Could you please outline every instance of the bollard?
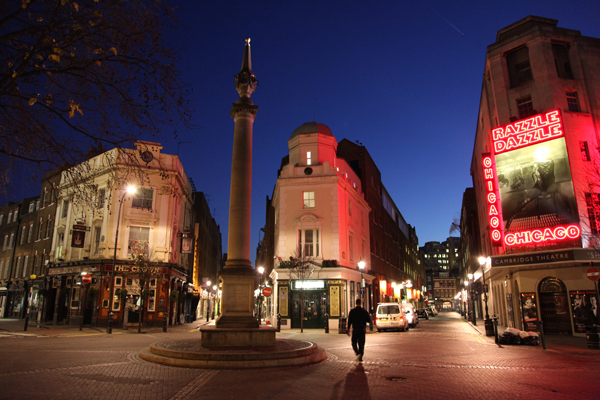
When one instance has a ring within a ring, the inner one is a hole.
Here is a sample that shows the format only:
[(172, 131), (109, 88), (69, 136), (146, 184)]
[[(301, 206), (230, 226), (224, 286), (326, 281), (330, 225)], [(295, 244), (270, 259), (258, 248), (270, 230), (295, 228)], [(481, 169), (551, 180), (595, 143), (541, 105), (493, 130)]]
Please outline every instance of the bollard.
[(546, 350), (547, 348), (546, 346), (544, 333), (543, 326), (543, 321), (539, 320), (541, 321), (538, 321), (538, 327), (540, 331), (540, 333), (542, 344), (543, 349)]
[(495, 340), (495, 342), (497, 345), (499, 340), (498, 335), (498, 317), (493, 317), (492, 320), (493, 320), (494, 332)]
[(324, 316), (325, 322), (325, 333), (329, 334), (329, 316), (326, 312)]
[(281, 315), (279, 312), (277, 315), (277, 332), (280, 332), (281, 328)]
[(113, 316), (114, 315), (112, 311), (111, 310), (108, 314), (107, 328), (107, 332), (108, 334), (112, 334), (112, 330)]
[(163, 322), (163, 332), (167, 332), (168, 318), (168, 313), (166, 312), (164, 313)]
[(206, 315), (206, 322), (208, 323), (210, 320), (210, 311), (207, 310)]

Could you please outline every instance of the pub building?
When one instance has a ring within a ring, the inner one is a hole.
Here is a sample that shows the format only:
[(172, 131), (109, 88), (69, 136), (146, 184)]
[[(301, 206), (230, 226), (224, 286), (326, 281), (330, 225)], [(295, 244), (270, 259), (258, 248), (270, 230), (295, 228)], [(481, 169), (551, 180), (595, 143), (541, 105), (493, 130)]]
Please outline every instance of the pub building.
[[(169, 325), (181, 323), (193, 286), (187, 282), (192, 268), (191, 248), (186, 245), (182, 252), (182, 238), (191, 231), (192, 215), (191, 186), (178, 157), (160, 153), (162, 147), (157, 143), (137, 141), (135, 150), (123, 149), (138, 158), (146, 178), (143, 185), (137, 187), (134, 180), (128, 182), (128, 165), (118, 160), (116, 168), (105, 164), (106, 159), (124, 160), (115, 149), (90, 158), (80, 170), (95, 171), (93, 201), (79, 201), (72, 187), (83, 184), (71, 180), (68, 171), (63, 173), (59, 189), (48, 275), (47, 298), (54, 322), (69, 324), (80, 323), (106, 327), (110, 306), (113, 313), (113, 326), (123, 326), (126, 317), (128, 323), (138, 323), (140, 309), (144, 307), (144, 322), (149, 326), (159, 326), (166, 321)], [(134, 261), (135, 254), (143, 254), (149, 262), (141, 266)], [(140, 282), (146, 282), (147, 297), (142, 305)], [(126, 182), (136, 188), (134, 193), (128, 192)], [(91, 278), (90, 284), (82, 283), (82, 276), (85, 281)]]
[(598, 259), (600, 215), (600, 174), (596, 171), (599, 159), (598, 131), (600, 87), (600, 39), (582, 36), (580, 31), (557, 27), (558, 20), (530, 16), (498, 31), (495, 43), (488, 46), (471, 168), (474, 189), (476, 193), (478, 229), (481, 234), (481, 243), (470, 247), (480, 249), (480, 254), (473, 254), (462, 277), (473, 276), (472, 293), (478, 318), (497, 316), (499, 325), (524, 330), (539, 330), (542, 321), (545, 334), (585, 335), (587, 328), (598, 322), (598, 295), (593, 281), (588, 278), (588, 271)]

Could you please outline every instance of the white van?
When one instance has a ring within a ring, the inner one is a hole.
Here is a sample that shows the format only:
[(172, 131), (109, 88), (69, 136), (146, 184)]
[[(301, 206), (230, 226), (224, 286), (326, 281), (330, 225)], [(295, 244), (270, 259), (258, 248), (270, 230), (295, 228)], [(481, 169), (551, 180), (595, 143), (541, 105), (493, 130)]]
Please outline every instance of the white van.
[(378, 332), (385, 330), (399, 330), (406, 331), (409, 329), (409, 325), (405, 309), (401, 303), (380, 303), (377, 307), (375, 322), (376, 327)]
[(401, 304), (404, 306), (408, 322), (408, 323), (411, 328), (415, 328), (418, 324), (419, 323), (419, 319), (415, 309), (412, 303), (403, 303), (405, 304)]

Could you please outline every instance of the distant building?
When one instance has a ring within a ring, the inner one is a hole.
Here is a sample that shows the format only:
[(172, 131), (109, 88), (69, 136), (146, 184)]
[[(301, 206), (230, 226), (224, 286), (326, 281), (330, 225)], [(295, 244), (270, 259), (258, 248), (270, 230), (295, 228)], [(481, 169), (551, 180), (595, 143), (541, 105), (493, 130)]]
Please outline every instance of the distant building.
[[(458, 261), (460, 242), (460, 238), (456, 237), (449, 237), (442, 243), (436, 241), (426, 242), (424, 246), (420, 247), (419, 250), (423, 258), (426, 278), (426, 284), (428, 296), (428, 304), (433, 305), (436, 300), (435, 291), (435, 285), (436, 279), (449, 279), (456, 279), (453, 271), (458, 268)], [(440, 298), (436, 303), (436, 307), (441, 308), (442, 303)]]
[(600, 39), (584, 36), (577, 30), (557, 27), (558, 20), (529, 16), (498, 31), (496, 41), (487, 48), (479, 112), (471, 166), (471, 173), (476, 194), (479, 231), (482, 238), (481, 254), (483, 263), (468, 266), (476, 282), (489, 291), (476, 291), (478, 307), (489, 308), (489, 313), (498, 315), (500, 324), (535, 331), (542, 319), (545, 334), (585, 334), (586, 327), (597, 322), (592, 304), (598, 304), (593, 282), (586, 277), (586, 272), (597, 259), (600, 235), (600, 177), (597, 171), (600, 127)]

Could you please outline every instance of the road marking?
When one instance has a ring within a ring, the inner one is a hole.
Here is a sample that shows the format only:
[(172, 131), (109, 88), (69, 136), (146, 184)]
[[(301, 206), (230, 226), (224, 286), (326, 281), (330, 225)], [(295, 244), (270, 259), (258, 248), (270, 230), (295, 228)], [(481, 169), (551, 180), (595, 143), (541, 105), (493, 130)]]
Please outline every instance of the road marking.
[(195, 398), (197, 397), (191, 397), (195, 394), (201, 389), (221, 371), (219, 370), (209, 370), (207, 371), (203, 371), (203, 373), (191, 381), (189, 383), (173, 396), (168, 400), (181, 400)]

